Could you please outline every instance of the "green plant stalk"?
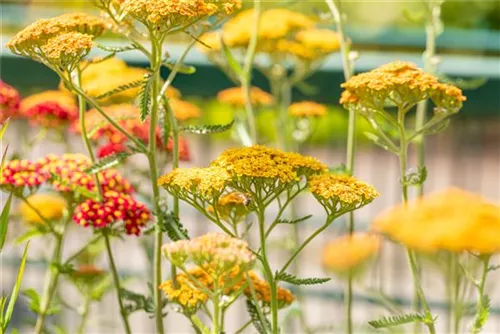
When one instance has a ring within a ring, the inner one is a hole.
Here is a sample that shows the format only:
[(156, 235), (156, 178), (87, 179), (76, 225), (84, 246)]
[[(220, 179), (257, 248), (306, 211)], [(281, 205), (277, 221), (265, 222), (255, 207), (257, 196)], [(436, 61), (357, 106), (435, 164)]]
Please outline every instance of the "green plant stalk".
[(78, 334), (85, 334), (85, 330), (89, 314), (91, 302), (91, 298), (88, 296), (84, 296), (84, 301), (82, 307), (82, 311), (80, 316), (80, 320), (77, 331)]
[[(352, 76), (354, 71), (353, 64), (350, 59), (349, 56), (350, 49), (347, 42), (346, 36), (344, 32), (343, 21), (340, 11), (338, 7), (333, 0), (325, 0), (333, 16), (340, 42), (341, 55), (343, 67), (344, 77), (345, 81), (348, 81)], [(346, 166), (347, 170), (351, 175), (354, 171), (356, 146), (356, 120), (357, 116), (355, 110), (349, 110), (346, 159)], [(352, 318), (353, 298), (353, 277), (351, 272), (349, 272), (347, 282), (345, 297), (346, 327), (346, 332), (349, 334), (353, 332)], [(348, 231), (351, 236), (354, 233), (355, 227), (354, 211), (348, 214)]]
[(114, 285), (116, 291), (117, 299), (124, 328), (126, 334), (132, 334), (128, 318), (128, 317), (123, 304), (120, 293), (121, 287), (120, 281), (116, 265), (114, 259), (111, 247), (109, 235), (108, 235), (107, 231), (103, 231), (106, 248), (110, 267)]
[[(489, 262), (492, 254), (488, 254), (480, 257), (483, 263), (483, 269), (480, 280), (479, 281), (476, 286), (477, 286), (478, 295), (477, 300), (477, 313), (475, 318), (477, 319), (481, 311), (482, 307), (485, 287), (488, 271), (489, 273)], [(475, 325), (471, 328), (471, 333), (473, 334), (477, 334), (483, 329), (476, 324), (473, 324)]]
[(51, 261), (48, 268), (45, 280), (45, 284), (43, 289), (39, 312), (35, 326), (35, 333), (40, 334), (44, 332), (44, 327), (46, 315), (47, 312), (50, 307), (52, 300), (57, 289), (58, 280), (59, 276), (59, 270), (51, 267), (53, 264), (61, 262), (62, 252), (64, 241), (64, 236), (66, 228), (68, 222), (66, 222), (63, 230), (61, 234), (54, 234), (55, 240), (54, 245), (54, 249), (51, 257)]
[[(400, 151), (398, 155), (399, 159), (402, 188), (402, 199), (405, 204), (408, 202), (408, 186), (405, 179), (407, 168), (407, 158), (408, 144), (405, 131), (404, 124), (405, 111), (399, 108), (398, 113), (398, 121), (400, 125)], [(414, 284), (415, 292), (417, 297), (417, 301), (419, 301), (426, 316), (433, 317), (428, 303), (422, 288), (420, 280), (420, 271), (416, 254), (414, 251), (407, 248), (407, 255)], [(430, 334), (436, 334), (434, 323), (426, 323)]]
[(157, 46), (155, 41), (153, 40), (151, 67), (154, 71), (151, 89), (151, 97), (152, 101), (150, 119), (149, 140), (148, 153), (149, 171), (151, 179), (153, 198), (153, 206), (157, 221), (155, 230), (154, 253), (154, 271), (153, 276), (155, 315), (156, 331), (160, 334), (164, 333), (163, 321), (162, 300), (161, 292), (159, 288), (162, 278), (161, 250), (163, 239), (163, 233), (161, 227), (163, 218), (161, 214), (160, 201), (160, 194), (159, 187), (157, 183), (158, 175), (158, 168), (156, 158), (156, 130), (158, 122), (160, 85), (161, 53), (161, 47)]
[(214, 310), (212, 320), (213, 324), (212, 329), (212, 334), (219, 334), (221, 329), (221, 327), (220, 321), (221, 315), (220, 298), (219, 294), (215, 294), (213, 302), (214, 306)]
[(252, 28), (252, 32), (251, 37), (244, 61), (243, 72), (240, 79), (242, 89), (244, 93), (245, 102), (245, 106), (249, 131), (252, 144), (257, 144), (257, 129), (255, 117), (255, 111), (254, 111), (251, 99), (251, 92), (252, 68), (256, 52), (261, 13), (261, 0), (254, 0), (254, 24)]

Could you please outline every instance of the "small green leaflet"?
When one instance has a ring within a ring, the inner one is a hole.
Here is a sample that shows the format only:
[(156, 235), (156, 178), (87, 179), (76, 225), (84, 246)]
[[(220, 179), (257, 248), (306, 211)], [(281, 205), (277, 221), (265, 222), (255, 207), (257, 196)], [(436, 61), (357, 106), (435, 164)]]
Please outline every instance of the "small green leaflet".
[(150, 108), (149, 110), (150, 102), (150, 89), (153, 79), (152, 81), (153, 76), (152, 75), (148, 75), (145, 79), (139, 91), (138, 98), (139, 101), (140, 117), (141, 122), (144, 122), (149, 114)]
[(311, 218), (314, 215), (309, 215), (296, 219), (292, 220), (284, 219), (280, 219), (278, 222), (278, 224), (292, 224), (292, 225), (300, 223), (305, 221)]
[(277, 280), (289, 283), (295, 285), (315, 285), (322, 284), (331, 280), (331, 278), (299, 278), (293, 275), (286, 273), (278, 273), (276, 276), (276, 280)]
[(92, 166), (85, 170), (85, 173), (94, 174), (98, 173), (102, 171), (116, 166), (120, 164), (126, 159), (133, 154), (125, 152), (118, 152), (120, 153), (115, 153), (111, 155), (101, 159), (94, 164)]
[[(181, 65), (177, 70), (178, 73), (190, 75), (195, 73), (196, 72), (196, 68), (193, 66), (185, 65)], [(166, 62), (164, 62), (164, 65), (172, 71), (175, 65), (174, 63)]]
[(378, 329), (396, 326), (412, 323), (418, 322), (423, 323), (427, 323), (428, 319), (424, 315), (415, 313), (416, 314), (407, 314), (399, 316), (395, 316), (385, 317), (378, 320), (369, 321), (368, 324), (374, 328)]
[(200, 134), (206, 134), (221, 133), (227, 131), (232, 128), (233, 124), (234, 124), (234, 120), (230, 122), (230, 123), (222, 125), (195, 125), (182, 127), (181, 130), (182, 132)]

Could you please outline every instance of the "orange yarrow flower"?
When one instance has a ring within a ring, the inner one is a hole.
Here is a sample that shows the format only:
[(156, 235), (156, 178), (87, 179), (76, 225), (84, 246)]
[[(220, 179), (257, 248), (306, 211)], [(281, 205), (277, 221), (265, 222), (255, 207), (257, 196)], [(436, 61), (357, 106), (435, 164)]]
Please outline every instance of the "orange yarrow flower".
[(303, 101), (301, 102), (297, 102), (290, 105), (288, 110), (290, 115), (294, 117), (321, 117), (326, 116), (327, 112), (327, 108), (325, 105), (321, 104), (311, 101)]
[(4, 82), (5, 81), (0, 80), (0, 122), (3, 122), (10, 117), (14, 117), (19, 116), (18, 112), (21, 99), (19, 92), (14, 88)]
[[(243, 90), (241, 87), (232, 87), (219, 92), (217, 95), (217, 100), (222, 103), (228, 104), (234, 107), (244, 107), (246, 102)], [(257, 87), (250, 87), (250, 100), (253, 105), (261, 107), (271, 105), (275, 102), (273, 96)]]

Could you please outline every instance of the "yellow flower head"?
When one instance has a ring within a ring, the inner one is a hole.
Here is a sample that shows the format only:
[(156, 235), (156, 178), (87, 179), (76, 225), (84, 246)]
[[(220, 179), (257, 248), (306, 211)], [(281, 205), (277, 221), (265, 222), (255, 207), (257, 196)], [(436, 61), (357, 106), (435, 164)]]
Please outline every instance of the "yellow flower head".
[[(249, 211), (249, 205), (251, 200), (249, 196), (239, 192), (231, 192), (221, 197), (218, 202), (216, 206), (218, 216), (222, 219), (229, 222), (236, 223), (240, 222), (248, 215)], [(213, 214), (215, 211), (213, 206), (209, 206), (206, 211)]]
[(186, 263), (190, 262), (203, 268), (210, 267), (214, 276), (218, 277), (232, 271), (236, 266), (242, 271), (246, 271), (252, 267), (256, 259), (255, 255), (249, 250), (247, 242), (243, 240), (231, 237), (225, 234), (217, 233), (209, 233), (190, 240), (183, 240), (164, 245), (162, 248), (163, 252), (167, 259), (177, 266), (183, 267)]
[(459, 189), (452, 188), (428, 195), (421, 199), (416, 200), (405, 205), (400, 205), (390, 209), (376, 217), (373, 225), (373, 229), (410, 248), (425, 252), (445, 251), (456, 252), (476, 252), (486, 254), (500, 252), (500, 207), (486, 201), (479, 196)]
[(231, 13), (241, 5), (240, 1), (236, 0), (125, 0), (122, 7), (132, 16), (149, 27), (153, 27), (162, 32), (168, 32), (170, 29), (193, 23), (208, 16), (221, 14), (226, 15)]
[(203, 34), (200, 38), (200, 39), (202, 43), (199, 44), (199, 49), (203, 52), (213, 52), (220, 51), (221, 49), (221, 45), (220, 41), (219, 34), (218, 32), (210, 32)]
[[(167, 280), (160, 285), (160, 289), (163, 290), (169, 301), (179, 304), (187, 313), (194, 313), (199, 307), (207, 302), (208, 296), (205, 292), (201, 291), (201, 285), (205, 288), (209, 289), (213, 283), (213, 278), (209, 275), (201, 268), (197, 267), (188, 271), (190, 277), (185, 273), (181, 273), (176, 276), (177, 287), (175, 288), (172, 280)], [(191, 280), (190, 276), (196, 278), (196, 283)]]
[(290, 115), (294, 117), (321, 117), (326, 116), (327, 112), (327, 108), (325, 105), (321, 104), (311, 101), (303, 101), (301, 102), (294, 103), (290, 105), (288, 110)]
[(346, 105), (359, 105), (373, 109), (382, 110), (388, 100), (398, 104), (406, 103), (415, 104), (424, 99), (431, 98), (437, 106), (448, 109), (452, 112), (456, 112), (462, 107), (462, 102), (466, 100), (459, 88), (449, 85), (440, 83), (436, 77), (421, 70), (415, 64), (407, 62), (396, 61), (382, 66), (371, 71), (354, 76), (341, 85), (345, 90), (341, 95), (340, 103)]
[(341, 212), (351, 211), (360, 207), (368, 204), (375, 199), (379, 195), (375, 189), (370, 185), (353, 177), (345, 175), (339, 175), (327, 173), (311, 176), (308, 181), (309, 189), (318, 201), (327, 208), (330, 214)]
[[(266, 306), (270, 305), (271, 301), (271, 291), (269, 283), (261, 278), (254, 270), (248, 271), (248, 276), (252, 284), (258, 301), (259, 301)], [(296, 299), (291, 292), (287, 289), (277, 286), (277, 295), (278, 307), (281, 308), (288, 306)], [(252, 298), (252, 293), (245, 276), (243, 276), (241, 281), (236, 285), (235, 289), (238, 289), (245, 285), (244, 293), (248, 298)]]
[(29, 196), (27, 199), (30, 205), (24, 202), (19, 205), (19, 212), (24, 222), (35, 224), (44, 224), (44, 221), (36, 211), (38, 211), (45, 220), (54, 221), (61, 219), (66, 209), (67, 203), (61, 196), (49, 193), (40, 193)]
[(158, 185), (165, 187), (170, 192), (174, 194), (178, 194), (181, 198), (185, 198), (191, 195), (198, 196), (208, 199), (219, 196), (225, 189), (230, 180), (230, 176), (223, 168), (215, 166), (204, 168), (181, 168), (175, 169), (158, 179)]
[[(35, 22), (16, 34), (12, 40), (7, 43), (7, 47), (9, 47), (13, 53), (38, 59), (44, 56), (40, 54), (39, 49), (45, 45), (49, 39), (67, 33), (73, 32), (91, 36), (93, 38), (100, 36), (103, 34), (107, 27), (106, 23), (102, 19), (85, 14), (79, 13), (71, 13), (48, 19), (42, 19)], [(81, 47), (89, 41), (79, 43)], [(52, 44), (56, 43), (54, 39)], [(89, 40), (86, 36), (84, 39)]]
[(326, 54), (339, 50), (340, 46), (339, 38), (337, 33), (331, 30), (325, 29), (308, 29), (300, 31), (296, 34), (295, 39), (309, 49), (312, 49), (318, 52)]
[[(245, 107), (245, 98), (244, 93), (241, 87), (233, 87), (219, 92), (217, 95), (217, 100), (222, 103), (228, 104), (234, 107)], [(274, 98), (268, 93), (264, 91), (257, 87), (250, 87), (250, 100), (253, 105), (261, 107), (262, 106), (268, 106), (274, 104)]]
[(325, 269), (339, 274), (343, 274), (354, 271), (360, 267), (376, 255), (380, 247), (380, 238), (376, 235), (364, 233), (355, 233), (352, 235), (345, 235), (327, 243), (323, 250), (322, 262)]
[(52, 63), (57, 64), (65, 69), (68, 66), (74, 65), (79, 62), (82, 58), (88, 54), (93, 45), (93, 37), (90, 35), (73, 32), (67, 32), (69, 33), (61, 34), (49, 39), (41, 48), (46, 58)]
[(174, 113), (175, 118), (180, 121), (187, 121), (191, 119), (199, 118), (201, 115), (200, 109), (195, 105), (189, 102), (181, 100), (177, 98), (172, 98), (169, 102), (172, 109)]

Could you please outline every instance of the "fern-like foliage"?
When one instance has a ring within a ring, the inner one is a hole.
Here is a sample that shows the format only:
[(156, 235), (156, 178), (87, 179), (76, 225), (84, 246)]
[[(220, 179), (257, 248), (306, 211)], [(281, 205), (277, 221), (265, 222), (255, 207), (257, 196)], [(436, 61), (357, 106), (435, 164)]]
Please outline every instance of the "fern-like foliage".
[(315, 285), (322, 284), (331, 280), (331, 278), (318, 278), (314, 277), (310, 278), (299, 278), (293, 275), (284, 272), (282, 273), (278, 273), (276, 276), (276, 280), (277, 280), (289, 283), (295, 285)]
[(284, 219), (280, 219), (278, 222), (278, 224), (292, 224), (292, 225), (300, 223), (305, 221), (311, 218), (314, 215), (309, 215), (296, 219), (292, 220)]
[(107, 98), (109, 97), (131, 89), (139, 87), (144, 84), (142, 83), (146, 80), (142, 79), (140, 80), (132, 81), (132, 82), (119, 86), (111, 90), (96, 97), (97, 100)]
[(403, 325), (411, 323), (415, 323), (417, 322), (422, 323), (426, 323), (430, 320), (424, 315), (416, 313), (411, 313), (413, 314), (409, 314), (394, 316), (385, 317), (378, 320), (368, 321), (369, 325), (377, 329)]
[(481, 296), (481, 301), (478, 309), (471, 329), (471, 333), (475, 334), (480, 333), (485, 324), (486, 323), (489, 316), (491, 303), (490, 298), (486, 295)]
[(137, 48), (137, 47), (131, 44), (132, 45), (129, 45), (121, 47), (115, 47), (105, 46), (101, 44), (97, 43), (96, 42), (96, 46), (100, 49), (107, 52), (116, 53), (124, 52), (134, 50), (138, 49)]
[(233, 121), (227, 124), (219, 125), (195, 125), (182, 127), (181, 130), (183, 132), (199, 134), (206, 134), (221, 133), (227, 131), (232, 128), (232, 127), (234, 123), (234, 119)]
[(147, 296), (122, 288), (121, 288), (119, 292), (120, 296), (124, 303), (124, 308), (126, 313), (129, 314), (140, 310), (144, 310), (147, 313), (151, 314), (155, 313), (155, 306), (153, 300), (151, 296)]
[(150, 102), (150, 89), (152, 81), (153, 76), (149, 75), (147, 75), (144, 80), (142, 85), (140, 88), (138, 96), (139, 105), (140, 113), (140, 119), (143, 123), (149, 114), (150, 110), (149, 106), (150, 106), (149, 100)]
[(162, 231), (167, 233), (171, 241), (176, 241), (190, 239), (189, 237), (188, 230), (184, 227), (180, 221), (179, 217), (170, 211), (160, 213), (163, 215), (162, 223), (161, 227)]
[(101, 159), (85, 170), (85, 172), (91, 174), (95, 174), (107, 169), (117, 166), (130, 156), (131, 156), (131, 153), (123, 152), (118, 152), (120, 153), (115, 153)]
[(272, 327), (267, 319), (263, 319), (264, 321), (261, 320), (258, 313), (257, 308), (257, 307), (252, 300), (248, 299), (246, 301), (247, 311), (251, 319), (253, 325), (259, 334), (267, 334), (269, 330), (266, 330)]

